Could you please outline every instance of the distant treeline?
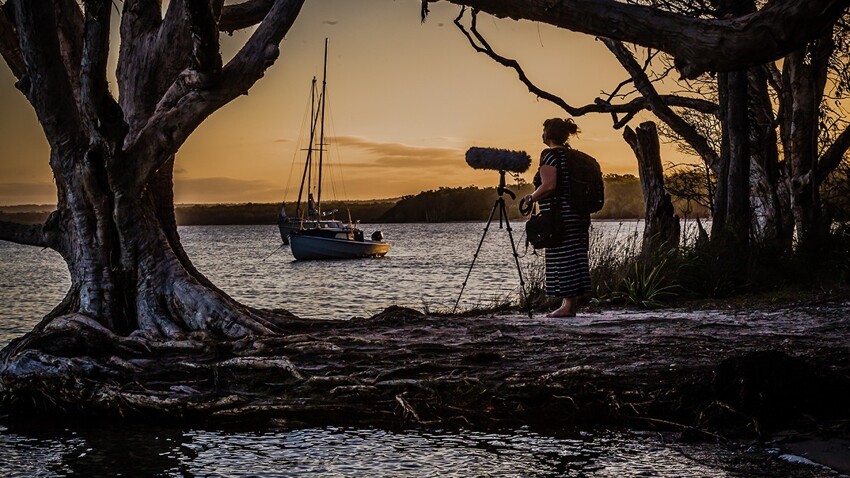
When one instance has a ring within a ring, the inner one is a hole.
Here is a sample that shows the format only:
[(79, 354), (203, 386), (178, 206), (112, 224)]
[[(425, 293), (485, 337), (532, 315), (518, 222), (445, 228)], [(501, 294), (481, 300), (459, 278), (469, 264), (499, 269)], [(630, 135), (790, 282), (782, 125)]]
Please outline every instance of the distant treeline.
[[(482, 188), (471, 186), (455, 188), (441, 188), (390, 200), (339, 202), (323, 202), (323, 211), (337, 210), (335, 217), (346, 222), (350, 216), (353, 220), (368, 223), (393, 222), (437, 222), (486, 220), (497, 197), (496, 187)], [(243, 204), (182, 205), (176, 206), (177, 223), (181, 225), (223, 225), (276, 224), (280, 203), (247, 203)], [(605, 207), (592, 217), (599, 219), (619, 219), (642, 218), (644, 214), (642, 194), (639, 179), (633, 175), (620, 175), (610, 174), (605, 176)], [(45, 211), (32, 211), (20, 212), (11, 207), (4, 207), (0, 214), (0, 220), (32, 224), (43, 223), (49, 214)], [(525, 182), (508, 186), (517, 194), (517, 202), (506, 196), (510, 219), (520, 218), (518, 208), (519, 198), (532, 192), (532, 185)], [(707, 217), (707, 209), (691, 204), (692, 210), (687, 215)], [(295, 203), (286, 203), (286, 214), (295, 217)], [(683, 211), (677, 210), (679, 216), (684, 216)]]
[[(379, 219), (383, 222), (432, 222), (486, 220), (497, 196), (497, 188), (479, 188), (470, 186), (462, 188), (441, 188), (403, 197)], [(627, 219), (644, 217), (643, 197), (639, 180), (636, 176), (610, 174), (605, 176), (605, 204), (602, 210), (592, 216), (597, 219)], [(517, 195), (517, 199), (532, 192), (532, 185), (525, 183), (509, 186)], [(508, 199), (509, 218), (519, 218), (518, 201), (511, 201)], [(689, 216), (707, 216), (707, 210), (703, 209), (689, 211)], [(676, 210), (680, 216), (684, 216), (683, 210)], [(696, 209), (692, 203), (691, 208)]]
[(10, 212), (0, 211), (0, 221), (4, 221), (13, 222), (21, 224), (43, 224), (51, 213), (48, 211), (37, 211), (15, 212)]
[[(442, 187), (436, 190), (423, 191), (416, 195), (404, 196), (391, 208), (381, 216), (381, 222), (438, 222), (486, 220), (492, 209), (494, 202), (498, 196), (497, 187), (481, 188), (470, 186), (469, 187), (451, 188)], [(519, 186), (510, 187), (517, 195), (517, 201), (512, 201), (506, 196), (509, 218), (518, 218), (520, 214), (518, 208), (519, 198), (532, 192), (532, 187), (529, 183)]]

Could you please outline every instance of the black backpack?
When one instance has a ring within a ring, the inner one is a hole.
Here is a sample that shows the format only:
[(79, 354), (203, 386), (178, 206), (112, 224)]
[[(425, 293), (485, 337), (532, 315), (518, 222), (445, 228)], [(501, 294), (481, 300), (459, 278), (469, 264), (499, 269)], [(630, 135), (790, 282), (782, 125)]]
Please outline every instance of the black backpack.
[(569, 185), (569, 202), (577, 211), (587, 214), (594, 213), (602, 209), (604, 202), (604, 184), (601, 169), (597, 161), (592, 157), (580, 151), (568, 148), (566, 165), (570, 176)]

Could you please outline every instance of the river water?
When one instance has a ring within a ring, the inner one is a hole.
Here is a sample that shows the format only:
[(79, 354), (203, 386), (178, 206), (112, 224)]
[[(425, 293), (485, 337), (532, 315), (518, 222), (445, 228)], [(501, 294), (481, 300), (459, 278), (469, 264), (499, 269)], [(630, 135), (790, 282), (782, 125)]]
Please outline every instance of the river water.
[[(288, 247), (281, 248), (276, 226), (203, 226), (181, 227), (179, 231), (185, 248), (197, 268), (222, 289), (243, 303), (260, 308), (284, 308), (302, 317), (320, 319), (372, 315), (391, 305), (445, 310), (453, 307), (483, 235), (481, 251), (473, 267), (460, 304), (460, 309), (483, 305), (518, 293), (519, 278), (507, 232), (495, 222), (484, 236), (484, 223), (392, 224), (362, 225), (367, 235), (379, 228), (393, 246), (387, 256), (378, 259), (317, 261), (294, 261)], [(69, 285), (69, 277), (63, 261), (55, 251), (0, 242), (0, 342), (1, 347), (11, 338), (30, 330), (34, 322), (61, 301)], [(594, 223), (593, 243), (614, 241), (630, 248), (636, 233), (643, 231), (641, 222), (600, 221)], [(541, 263), (541, 258), (525, 250), (521, 224), (513, 230), (524, 275)]]
[[(822, 469), (787, 463), (765, 449), (746, 449), (734, 446), (680, 444), (665, 435), (624, 430), (566, 430), (563, 436), (541, 436), (524, 429), (490, 433), (468, 430), (386, 430), (366, 428), (272, 428), (241, 430), (196, 427), (171, 428), (136, 424), (46, 424), (33, 418), (21, 421), (0, 420), (0, 476), (353, 476), (506, 476), (584, 476), (607, 477), (634, 476), (834, 476)], [(369, 316), (393, 304), (421, 309), (450, 309), (454, 304), (483, 233), (483, 223), (379, 225), (394, 247), (385, 258), (349, 261), (295, 262), (287, 249), (278, 249), (280, 242), (274, 226), (198, 226), (179, 229), (187, 253), (202, 272), (233, 297), (251, 306), (287, 309), (300, 316), (314, 319)], [(55, 252), (0, 242), (0, 347), (31, 329), (41, 316), (61, 300), (70, 282), (62, 259)], [(518, 292), (518, 277), (506, 231), (495, 225), (489, 230), (464, 292), (461, 308), (487, 304)], [(637, 222), (596, 222), (593, 241), (613, 241), (628, 249), (642, 226)], [(524, 272), (539, 266), (539, 258), (519, 247)], [(519, 244), (522, 227), (514, 231)], [(376, 227), (363, 225), (368, 235)]]

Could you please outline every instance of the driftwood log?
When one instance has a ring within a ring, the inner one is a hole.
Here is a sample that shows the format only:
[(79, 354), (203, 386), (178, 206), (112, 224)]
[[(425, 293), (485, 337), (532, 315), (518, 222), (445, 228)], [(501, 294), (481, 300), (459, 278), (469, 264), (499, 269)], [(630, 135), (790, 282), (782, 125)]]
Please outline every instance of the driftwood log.
[(118, 336), (79, 314), (56, 319), (47, 328), (13, 341), (3, 352), (0, 367), (0, 401), (12, 418), (47, 412), (167, 420), (272, 418), (295, 424), (366, 424), (488, 428), (527, 425), (539, 431), (558, 431), (582, 423), (672, 428), (703, 438), (740, 434), (755, 436), (786, 428), (846, 431), (850, 415), (850, 324), (844, 318), (844, 303), (745, 312), (715, 310), (644, 312), (618, 310), (587, 313), (574, 320), (530, 319), (520, 314), (455, 317), (427, 316), (410, 309), (392, 307), (375, 316), (344, 321), (303, 321), (290, 318), (284, 335), (217, 341), (197, 333), (182, 340), (161, 341)]

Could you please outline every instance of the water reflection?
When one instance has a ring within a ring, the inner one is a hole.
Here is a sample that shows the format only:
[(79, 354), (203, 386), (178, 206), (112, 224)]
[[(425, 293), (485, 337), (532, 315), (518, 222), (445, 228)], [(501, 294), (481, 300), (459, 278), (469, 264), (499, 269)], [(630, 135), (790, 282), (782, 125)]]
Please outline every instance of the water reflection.
[(75, 476), (98, 477), (135, 476), (304, 476), (350, 477), (375, 476), (410, 477), (467, 477), (471, 476), (538, 477), (575, 476), (616, 477), (633, 476), (690, 477), (748, 476), (752, 473), (776, 473), (780, 476), (789, 476), (789, 465), (774, 461), (765, 454), (749, 454), (715, 445), (686, 445), (675, 443), (658, 434), (619, 431), (577, 432), (558, 437), (542, 436), (523, 429), (502, 433), (439, 430), (433, 431), (336, 428), (270, 429), (259, 431), (184, 429), (123, 424), (114, 426), (79, 426), (59, 429), (41, 426), (0, 427), (0, 454), (6, 463), (0, 465), (0, 476)]
[(10, 457), (5, 465), (0, 465), (0, 476), (75, 476), (98, 477), (135, 476), (187, 476), (185, 466), (181, 466), (181, 459), (192, 454), (174, 454), (186, 440), (185, 431), (177, 428), (151, 427), (130, 424), (102, 425), (95, 427), (78, 424), (68, 427), (59, 427), (44, 423), (30, 423), (26, 425), (10, 425), (8, 429), (0, 426), (0, 456)]

